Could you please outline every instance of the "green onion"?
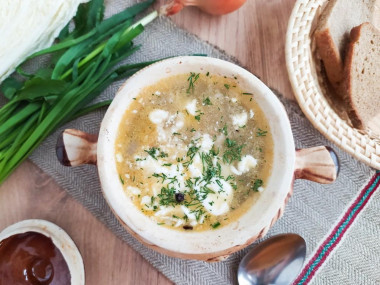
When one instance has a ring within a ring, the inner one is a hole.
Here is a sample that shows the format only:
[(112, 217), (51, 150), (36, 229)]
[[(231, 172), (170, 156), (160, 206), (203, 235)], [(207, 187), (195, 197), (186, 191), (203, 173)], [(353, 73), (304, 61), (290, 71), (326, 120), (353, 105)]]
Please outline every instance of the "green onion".
[(71, 33), (66, 26), (59, 36), (59, 42), (51, 47), (31, 55), (27, 60), (43, 54), (52, 54), (48, 65), (40, 68), (32, 74), (26, 74), (20, 66), (15, 70), (25, 79), (21, 81), (10, 77), (5, 80), (0, 87), (5, 97), (10, 100), (0, 110), (0, 184), (4, 181), (20, 163), (24, 160), (39, 146), (42, 141), (62, 124), (96, 109), (110, 104), (110, 100), (88, 106), (103, 90), (113, 82), (131, 75), (140, 69), (153, 62), (144, 62), (119, 66), (120, 62), (138, 50), (140, 46), (135, 46), (131, 41), (143, 32), (145, 26), (157, 17), (157, 11), (153, 12), (133, 24), (134, 17), (148, 8), (154, 1), (150, 0), (139, 3), (103, 21), (104, 5), (103, 0), (94, 0), (80, 5), (74, 19), (75, 27)]

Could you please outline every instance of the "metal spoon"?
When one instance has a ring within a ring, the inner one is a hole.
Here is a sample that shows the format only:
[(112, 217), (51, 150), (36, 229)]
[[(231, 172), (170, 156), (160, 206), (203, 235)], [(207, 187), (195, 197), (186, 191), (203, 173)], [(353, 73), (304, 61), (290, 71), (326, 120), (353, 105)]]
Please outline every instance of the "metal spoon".
[(301, 269), (305, 259), (306, 253), (306, 242), (302, 237), (296, 234), (279, 234), (281, 235), (274, 236), (254, 246), (250, 252), (246, 254), (239, 264), (238, 273), (238, 279), (239, 285), (265, 285), (269, 284), (278, 285), (287, 285), (292, 283)]

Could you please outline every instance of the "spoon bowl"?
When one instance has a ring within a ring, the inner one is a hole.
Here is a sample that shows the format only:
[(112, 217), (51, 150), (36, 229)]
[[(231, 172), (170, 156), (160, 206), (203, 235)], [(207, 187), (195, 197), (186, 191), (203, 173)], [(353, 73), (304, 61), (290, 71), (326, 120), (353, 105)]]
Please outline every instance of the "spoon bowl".
[(306, 242), (302, 237), (296, 234), (281, 234), (272, 237), (254, 246), (245, 256), (240, 262), (238, 270), (238, 279), (239, 285), (254, 285), (265, 284), (288, 285), (294, 280), (300, 271), (305, 259), (306, 253)]

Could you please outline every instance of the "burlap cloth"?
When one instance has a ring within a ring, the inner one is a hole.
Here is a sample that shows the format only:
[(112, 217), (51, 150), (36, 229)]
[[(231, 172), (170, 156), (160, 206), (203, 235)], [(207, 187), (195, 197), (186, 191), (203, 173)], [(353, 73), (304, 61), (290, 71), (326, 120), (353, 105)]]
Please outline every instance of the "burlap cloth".
[[(92, 133), (97, 133), (105, 110), (100, 110), (65, 125), (49, 137), (31, 156), (32, 161), (49, 174), (73, 197), (80, 202), (119, 237), (125, 241), (143, 256), (155, 267), (177, 284), (236, 284), (236, 274), (238, 263), (248, 249), (243, 250), (233, 255), (224, 262), (210, 263), (171, 258), (146, 248), (127, 233), (111, 212), (102, 195), (97, 176), (97, 170), (93, 165), (74, 168), (65, 168), (58, 163), (55, 154), (55, 145), (58, 134), (65, 128), (75, 128)], [(307, 255), (309, 256), (328, 233), (364, 184), (375, 172), (332, 145), (337, 150), (342, 166), (340, 176), (334, 184), (326, 186), (306, 181), (296, 181), (293, 196), (285, 211), (285, 215), (270, 231), (267, 237), (279, 233), (293, 232), (302, 235), (307, 243)], [(330, 257), (326, 264), (317, 274), (313, 280), (317, 284), (380, 284), (379, 266), (380, 262), (380, 207), (379, 192), (375, 195), (347, 234), (345, 239)], [(136, 41), (144, 46), (129, 60), (135, 62), (177, 55), (185, 55), (201, 53), (214, 57), (231, 60), (228, 56), (206, 43), (176, 27), (167, 19), (159, 19), (147, 27), (145, 32)], [(331, 145), (324, 137), (317, 132), (302, 114), (295, 103), (282, 99), (289, 115), (297, 148), (310, 147), (320, 145)], [(114, 0), (107, 3), (107, 15), (112, 14), (133, 3), (133, 0)], [(102, 94), (100, 99), (113, 97), (121, 82), (111, 86)]]

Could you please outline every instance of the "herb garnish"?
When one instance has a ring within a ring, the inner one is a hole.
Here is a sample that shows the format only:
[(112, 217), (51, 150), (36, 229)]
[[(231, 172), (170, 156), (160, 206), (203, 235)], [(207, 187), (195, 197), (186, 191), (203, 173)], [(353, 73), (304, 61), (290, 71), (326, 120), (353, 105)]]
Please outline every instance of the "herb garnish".
[(153, 147), (148, 150), (144, 150), (144, 152), (148, 153), (153, 159), (157, 160), (156, 155), (156, 151), (157, 153), (158, 149), (154, 147)]
[(192, 160), (193, 160), (194, 157), (200, 148), (194, 145), (190, 147), (189, 147), (188, 151), (186, 155), (191, 158), (189, 159)]
[(253, 95), (253, 93), (244, 92), (244, 93), (241, 94), (243, 95)]
[(258, 137), (262, 136), (266, 136), (266, 135), (268, 131), (263, 130), (259, 128), (258, 129), (256, 133), (257, 138)]
[(228, 84), (224, 84), (225, 88), (228, 89), (230, 88), (230, 85)]
[(205, 98), (203, 101), (203, 105), (213, 105), (210, 99), (209, 98), (210, 97)]
[(223, 133), (225, 136), (228, 136), (228, 131), (226, 123), (222, 129), (219, 129), (219, 132)]
[(241, 161), (241, 154), (242, 150), (245, 145), (238, 145), (237, 142), (228, 138), (226, 138), (225, 143), (225, 147), (226, 145), (228, 149), (224, 152), (223, 157), (223, 161), (229, 164), (230, 164), (235, 161)]
[(201, 118), (202, 117), (200, 116), (205, 114), (199, 110), (197, 110), (196, 113), (200, 113), (194, 117), (198, 122), (199, 122)]
[(230, 148), (236, 145), (236, 141), (232, 140), (228, 138), (226, 138), (225, 142), (226, 146)]
[(190, 72), (190, 75), (187, 80), (189, 82), (189, 86), (187, 90), (187, 93), (190, 93), (190, 89), (193, 93), (194, 89), (194, 84), (198, 79), (200, 75), (200, 73), (197, 74), (193, 72)]
[(263, 184), (263, 180), (259, 179), (256, 179), (254, 182), (254, 183), (251, 188), (253, 191), (258, 192), (258, 190)]
[(157, 173), (153, 173), (152, 176), (157, 178), (161, 178), (162, 179), (162, 183), (164, 183), (167, 178), (167, 175), (163, 173), (159, 174)]
[(158, 157), (163, 158), (168, 157), (168, 154), (162, 151), (161, 151), (159, 155), (158, 156)]
[(160, 148), (152, 147), (148, 150), (144, 150), (144, 152), (148, 153), (153, 159), (157, 160), (157, 157), (162, 158), (168, 157), (168, 154), (160, 150)]
[[(157, 196), (158, 199), (156, 203), (161, 206), (176, 206), (180, 204), (187, 208), (196, 220), (203, 224), (203, 222), (208, 216), (203, 204), (209, 195), (224, 192), (225, 183), (228, 183), (233, 189), (237, 190), (237, 184), (233, 175), (229, 175), (226, 178), (222, 176), (222, 171), (221, 160), (230, 164), (237, 160), (241, 160), (241, 152), (245, 145), (241, 145), (235, 140), (228, 137), (227, 124), (219, 131), (227, 135), (224, 143), (225, 149), (222, 158), (220, 156), (220, 149), (214, 146), (207, 152), (201, 150), (200, 143), (201, 138), (193, 139), (188, 147), (185, 158), (176, 157), (176, 162), (188, 168), (193, 163), (195, 158), (200, 158), (202, 165), (202, 172), (196, 177), (185, 177), (184, 181), (180, 180), (177, 176), (171, 177), (164, 173), (155, 173), (151, 175), (159, 180), (157, 182), (162, 183), (161, 191)], [(158, 148), (152, 148), (145, 151), (154, 158), (163, 152)], [(180, 217), (172, 215), (173, 218), (185, 220), (188, 223), (189, 216)], [(210, 225), (214, 229), (222, 225), (219, 221)], [(215, 202), (211, 200), (207, 203), (212, 206)], [(171, 166), (171, 163), (165, 163), (164, 166)], [(154, 210), (154, 205), (149, 208)]]
[(120, 174), (119, 176), (120, 180), (123, 185), (124, 185), (125, 181), (124, 183), (124, 180)]
[(173, 187), (166, 186), (168, 187), (163, 187), (161, 188), (161, 192), (158, 194), (157, 195), (160, 199), (159, 204), (165, 206), (171, 205), (174, 206), (178, 203), (177, 202), (175, 198), (176, 189)]

